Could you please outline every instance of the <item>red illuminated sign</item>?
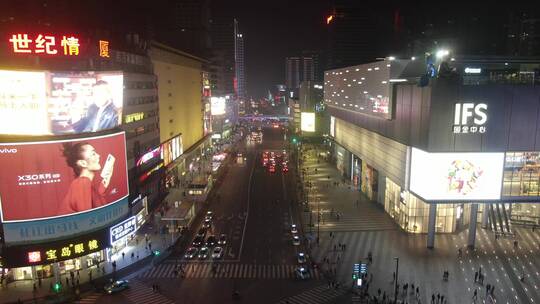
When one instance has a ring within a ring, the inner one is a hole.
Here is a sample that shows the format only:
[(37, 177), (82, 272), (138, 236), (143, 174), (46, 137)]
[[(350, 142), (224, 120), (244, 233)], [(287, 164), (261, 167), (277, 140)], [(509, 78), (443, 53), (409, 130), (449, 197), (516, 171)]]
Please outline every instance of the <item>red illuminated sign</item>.
[(40, 251), (35, 251), (31, 252), (28, 252), (28, 262), (30, 263), (34, 263), (41, 262), (41, 255)]
[[(79, 56), (79, 38), (73, 36), (65, 35), (56, 37), (52, 35), (48, 35), (38, 34), (34, 36), (27, 34), (12, 34), (9, 40), (13, 53), (40, 54), (55, 55), (62, 54), (66, 56)], [(59, 48), (61, 51), (59, 54)]]

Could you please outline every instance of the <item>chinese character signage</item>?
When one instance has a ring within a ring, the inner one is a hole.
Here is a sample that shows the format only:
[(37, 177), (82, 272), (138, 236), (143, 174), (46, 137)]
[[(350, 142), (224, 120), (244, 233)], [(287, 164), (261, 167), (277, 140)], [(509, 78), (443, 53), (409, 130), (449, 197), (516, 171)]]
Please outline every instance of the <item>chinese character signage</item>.
[(455, 108), (454, 119), (454, 123), (452, 132), (455, 134), (467, 134), (486, 133), (486, 124), (488, 116), (487, 115), (487, 111), (488, 107), (487, 104), (481, 103), (477, 104), (471, 103), (456, 103)]
[(75, 56), (79, 56), (81, 47), (79, 37), (72, 35), (48, 35), (40, 33), (36, 34), (20, 33), (10, 35), (8, 40), (10, 44), (10, 48), (13, 53), (20, 54), (41, 54), (71, 57)]
[(45, 242), (37, 244), (31, 244), (8, 246), (4, 247), (3, 256), (3, 262), (5, 262), (5, 267), (19, 267), (37, 265), (44, 265), (81, 257), (104, 249), (108, 247), (109, 229), (102, 229), (97, 231), (62, 240), (55, 241), (51, 239)]
[[(51, 263), (56, 262), (60, 260), (65, 260), (74, 258), (79, 257), (104, 248), (103, 244), (99, 240), (95, 239), (90, 239), (83, 241), (66, 243), (59, 246), (44, 246), (42, 250), (38, 251), (30, 251), (27, 253), (28, 259), (28, 264), (39, 263)], [(44, 259), (41, 259), (42, 251)]]
[(137, 229), (137, 225), (136, 218), (137, 217), (133, 216), (124, 221), (110, 228), (110, 239), (111, 245), (112, 245), (121, 240), (134, 234)]
[(105, 41), (101, 40), (99, 42), (99, 56), (105, 58), (110, 58), (109, 47), (109, 41)]

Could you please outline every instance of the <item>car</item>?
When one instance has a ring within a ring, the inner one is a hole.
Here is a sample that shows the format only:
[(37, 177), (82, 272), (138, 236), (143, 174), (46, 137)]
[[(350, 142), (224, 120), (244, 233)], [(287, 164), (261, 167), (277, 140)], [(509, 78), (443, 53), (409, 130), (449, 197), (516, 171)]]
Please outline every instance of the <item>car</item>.
[(212, 220), (213, 218), (213, 212), (211, 211), (207, 211), (206, 215), (205, 216), (205, 220)]
[(208, 256), (209, 251), (208, 247), (203, 247), (199, 250), (198, 257), (200, 259), (206, 259)]
[(118, 281), (110, 282), (111, 283), (105, 285), (104, 287), (104, 291), (108, 294), (112, 294), (129, 288), (129, 281), (127, 280), (116, 280)]
[(298, 266), (295, 270), (295, 275), (297, 279), (299, 279), (304, 280), (309, 279), (309, 273), (306, 267), (300, 266)]
[(221, 259), (223, 256), (223, 248), (221, 247), (215, 247), (212, 252), (212, 258), (215, 259)]
[(282, 168), (282, 172), (284, 173), (287, 173), (289, 170), (287, 166), (285, 166)]
[(297, 254), (297, 260), (299, 264), (305, 264), (307, 261), (306, 255), (303, 253), (301, 252)]
[(192, 259), (197, 255), (198, 249), (195, 247), (191, 247), (189, 248), (188, 248), (184, 255), (184, 258), (187, 259)]
[(209, 235), (206, 241), (206, 246), (208, 247), (212, 247), (216, 245), (217, 241), (215, 236), (211, 235), (210, 237)]
[(211, 220), (207, 219), (205, 219), (203, 223), (202, 227), (208, 229), (206, 228), (210, 228), (212, 223), (211, 224)]
[(300, 245), (300, 240), (299, 236), (295, 235), (294, 234), (293, 239), (292, 241), (293, 245), (297, 246)]
[(200, 229), (199, 230), (197, 234), (197, 236), (203, 237), (203, 238), (205, 237), (207, 232), (207, 228), (204, 228), (204, 227)]
[(219, 238), (218, 243), (220, 245), (226, 245), (227, 243), (227, 235), (225, 234), (221, 234)]
[(270, 168), (267, 170), (271, 173), (275, 173), (276, 169), (275, 171), (275, 167), (276, 166), (272, 165), (268, 167)]
[(192, 244), (194, 247), (198, 247), (202, 246), (204, 241), (204, 237), (202, 236), (196, 236), (193, 241)]
[(297, 225), (296, 224), (292, 224), (291, 227), (291, 233), (295, 234), (298, 233)]

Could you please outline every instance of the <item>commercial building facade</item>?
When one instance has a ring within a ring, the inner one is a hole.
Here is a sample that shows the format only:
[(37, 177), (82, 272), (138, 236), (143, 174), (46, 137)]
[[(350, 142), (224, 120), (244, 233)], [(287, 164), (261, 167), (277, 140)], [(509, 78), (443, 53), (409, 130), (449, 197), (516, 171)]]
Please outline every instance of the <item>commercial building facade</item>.
[(450, 63), (453, 72), (429, 80), (423, 79), (425, 63), (408, 60), (387, 60), (325, 72), (325, 101), (330, 114), (330, 134), (333, 139), (333, 158), (337, 167), (367, 199), (379, 203), (403, 230), (412, 233), (428, 233), (427, 247), (434, 247), (435, 232), (450, 233), (469, 228), (469, 245), (474, 246), (477, 222), (499, 233), (512, 233), (511, 224), (520, 220), (538, 224), (539, 213), (534, 202), (539, 200), (536, 161), (538, 154), (538, 141), (536, 133), (540, 120), (537, 109), (540, 105), (540, 92), (533, 77), (515, 76), (529, 73), (538, 74), (538, 63), (500, 58), (496, 59), (472, 60), (465, 58), (454, 58)]
[[(4, 108), (0, 111), (5, 118), (0, 129), (0, 145), (14, 153), (1, 155), (0, 160), (13, 166), (12, 174), (19, 174), (29, 181), (10, 186), (10, 176), (3, 176), (3, 184), (10, 187), (0, 190), (2, 198), (2, 234), (0, 267), (2, 275), (7, 281), (53, 277), (67, 272), (94, 267), (111, 258), (110, 228), (130, 215), (132, 198), (139, 196), (141, 189), (133, 186), (137, 178), (135, 168), (138, 151), (159, 143), (158, 110), (156, 84), (152, 66), (145, 49), (137, 45), (112, 41), (104, 37), (86, 37), (82, 40), (78, 35), (58, 32), (46, 35), (14, 34), (0, 46), (1, 73), (3, 78), (2, 96)], [(82, 163), (69, 161), (70, 149), (77, 147), (85, 149), (91, 145), (99, 156), (99, 178), (93, 173), (94, 179), (109, 179), (103, 196), (90, 202), (77, 194), (75, 183), (84, 184), (85, 178), (76, 175)], [(16, 206), (37, 193), (40, 197), (27, 200), (29, 205), (23, 208), (32, 212), (20, 213)], [(32, 170), (11, 159), (13, 155), (27, 160), (23, 164), (35, 166)], [(13, 205), (12, 195), (22, 195)], [(46, 38), (46, 46), (37, 42)]]

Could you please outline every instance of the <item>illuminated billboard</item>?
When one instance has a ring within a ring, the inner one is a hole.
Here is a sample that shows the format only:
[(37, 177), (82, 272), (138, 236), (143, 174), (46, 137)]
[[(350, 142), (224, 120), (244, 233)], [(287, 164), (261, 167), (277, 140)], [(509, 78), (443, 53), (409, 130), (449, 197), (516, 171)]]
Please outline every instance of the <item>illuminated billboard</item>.
[(183, 154), (182, 139), (181, 135), (179, 135), (165, 142), (161, 145), (161, 157), (164, 163), (164, 167), (171, 163), (175, 160), (181, 155)]
[(493, 200), (500, 199), (501, 195), (501, 191), (504, 157), (504, 153), (429, 153), (412, 147), (410, 190), (426, 200), (462, 201), (481, 200)]
[(221, 115), (225, 114), (226, 103), (226, 99), (223, 97), (211, 97), (211, 114), (214, 115)]
[(122, 123), (123, 95), (123, 74), (119, 72), (59, 72), (37, 71), (36, 72), (0, 70), (0, 134), (27, 135), (55, 135), (75, 133), (94, 132), (113, 128)]
[(125, 136), (124, 132), (99, 136), (75, 139), (33, 142), (0, 143), (0, 185), (0, 215), (3, 223), (6, 242), (15, 241), (41, 240), (68, 236), (90, 230), (94, 230), (112, 223), (123, 216), (129, 211), (127, 207), (128, 185), (126, 159)]
[(330, 136), (335, 137), (335, 118), (334, 116), (330, 116)]
[(303, 112), (301, 114), (301, 131), (306, 132), (315, 132), (315, 113), (311, 113)]

